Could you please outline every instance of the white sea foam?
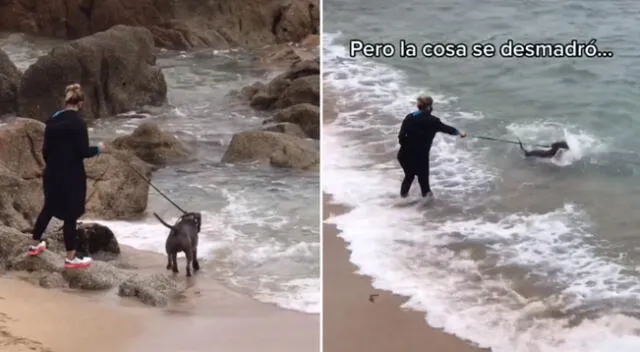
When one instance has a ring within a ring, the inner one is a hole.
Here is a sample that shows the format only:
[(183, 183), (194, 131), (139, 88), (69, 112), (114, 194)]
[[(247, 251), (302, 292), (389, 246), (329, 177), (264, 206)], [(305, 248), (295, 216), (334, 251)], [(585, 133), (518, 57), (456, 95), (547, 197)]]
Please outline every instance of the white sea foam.
[[(409, 297), (406, 307), (428, 313), (426, 320), (430, 324), (499, 352), (577, 352), (636, 351), (640, 349), (640, 339), (637, 335), (640, 321), (616, 312), (570, 324), (568, 319), (550, 313), (560, 312), (562, 316), (609, 299), (634, 300), (640, 299), (640, 281), (615, 259), (599, 254), (596, 239), (590, 231), (589, 216), (576, 204), (568, 204), (547, 213), (512, 212), (486, 216), (481, 212), (453, 212), (445, 217), (426, 218), (424, 208), (393, 208), (391, 199), (395, 198), (401, 172), (393, 167), (394, 161), (379, 163), (372, 158), (395, 147), (397, 127), (418, 90), (404, 87), (407, 79), (396, 69), (369, 60), (348, 58), (345, 48), (335, 43), (338, 35), (325, 35), (324, 40), (324, 66), (325, 84), (339, 93), (338, 118), (323, 130), (323, 187), (337, 202), (351, 206), (351, 212), (328, 220), (337, 225), (352, 251), (351, 259), (362, 273), (374, 277), (374, 286)], [(452, 138), (440, 137), (435, 141), (432, 156), (432, 186), (438, 197), (435, 207), (444, 206), (463, 209), (464, 203), (473, 203), (472, 195), (487, 193), (497, 173)], [(511, 269), (544, 277), (552, 292), (525, 297), (519, 294), (512, 279), (499, 273)], [(565, 137), (572, 148), (579, 150), (578, 159), (590, 150), (588, 138), (574, 132)], [(446, 118), (460, 122), (469, 114), (478, 120), (480, 114), (450, 113)], [(517, 130), (522, 137), (540, 137), (541, 130), (532, 128), (531, 136), (523, 133), (526, 128)], [(480, 258), (472, 252), (480, 247), (486, 252)], [(468, 250), (454, 250), (451, 245), (465, 245)], [(486, 272), (488, 266), (498, 273)]]
[[(318, 258), (319, 242), (294, 242), (288, 243), (266, 237), (256, 231), (261, 228), (280, 229), (288, 223), (287, 217), (278, 214), (277, 210), (260, 211), (250, 207), (246, 200), (239, 196), (229, 197), (229, 205), (219, 214), (203, 213), (203, 224), (199, 240), (199, 256), (207, 260), (214, 260), (222, 265), (216, 264), (215, 270), (228, 282), (250, 292), (256, 299), (288, 309), (309, 313), (320, 313), (320, 302), (319, 277), (304, 277), (304, 273), (299, 272), (300, 262), (312, 258)], [(139, 249), (161, 253), (165, 253), (164, 246), (168, 229), (159, 223), (155, 218), (150, 217), (140, 222), (88, 220), (98, 222), (112, 229), (121, 243)], [(242, 227), (248, 224), (255, 225), (250, 231), (244, 232)], [(165, 221), (172, 223), (176, 221), (176, 217), (165, 217)], [(184, 254), (180, 252), (179, 257), (183, 258)]]
[[(506, 128), (519, 137), (524, 142), (529, 141), (539, 144), (549, 144), (556, 141), (565, 140), (570, 147), (569, 151), (564, 152), (549, 161), (559, 166), (568, 166), (586, 157), (597, 155), (607, 151), (607, 145), (601, 141), (597, 140), (587, 132), (575, 126), (560, 126), (556, 123), (544, 121), (540, 123), (520, 124), (512, 123)], [(560, 130), (563, 134), (557, 134)]]

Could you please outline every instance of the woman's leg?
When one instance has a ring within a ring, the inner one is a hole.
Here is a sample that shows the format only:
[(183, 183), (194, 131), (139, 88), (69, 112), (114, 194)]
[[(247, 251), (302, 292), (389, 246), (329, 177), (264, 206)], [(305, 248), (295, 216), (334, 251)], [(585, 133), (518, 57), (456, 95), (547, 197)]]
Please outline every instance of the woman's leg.
[(42, 241), (42, 237), (49, 223), (52, 218), (52, 216), (46, 204), (41, 211), (37, 219), (34, 227), (32, 236), (34, 243), (28, 250), (29, 254), (34, 255), (40, 254), (46, 250), (46, 242)]
[(399, 151), (397, 158), (402, 169), (404, 173), (404, 177), (401, 184), (400, 194), (402, 198), (406, 198), (410, 190), (412, 184), (416, 175), (410, 162), (410, 158), (408, 156), (406, 151)]
[(69, 268), (76, 268), (85, 267), (89, 266), (91, 262), (91, 258), (86, 257), (81, 259), (76, 257), (76, 251), (78, 242), (77, 219), (68, 219), (64, 221), (63, 230), (63, 234), (66, 252), (67, 254), (65, 262), (65, 266)]

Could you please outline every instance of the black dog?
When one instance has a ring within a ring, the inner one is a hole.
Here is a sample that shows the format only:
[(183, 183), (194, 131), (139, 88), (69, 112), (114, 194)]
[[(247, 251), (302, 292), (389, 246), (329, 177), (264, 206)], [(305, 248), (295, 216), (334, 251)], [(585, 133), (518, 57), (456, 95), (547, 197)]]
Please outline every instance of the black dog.
[(526, 157), (551, 158), (555, 156), (560, 149), (569, 150), (569, 145), (564, 141), (556, 142), (552, 144), (550, 149), (546, 150), (533, 150), (529, 151), (524, 148), (522, 143), (519, 141), (520, 148), (524, 153)]
[(187, 263), (186, 267), (187, 277), (191, 276), (191, 264), (195, 273), (200, 269), (197, 257), (198, 235), (201, 228), (201, 214), (190, 212), (182, 215), (173, 226), (168, 224), (164, 221), (154, 212), (154, 215), (162, 224), (170, 229), (166, 242), (166, 250), (168, 257), (167, 269), (171, 269), (175, 273), (179, 272), (177, 264), (177, 255), (180, 251), (185, 253)]

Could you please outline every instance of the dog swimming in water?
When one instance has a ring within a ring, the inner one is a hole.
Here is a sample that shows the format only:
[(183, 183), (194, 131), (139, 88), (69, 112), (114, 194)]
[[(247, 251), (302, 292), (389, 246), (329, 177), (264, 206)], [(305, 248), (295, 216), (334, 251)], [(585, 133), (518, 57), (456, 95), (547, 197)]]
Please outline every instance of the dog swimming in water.
[(555, 157), (559, 152), (561, 153), (565, 151), (570, 149), (566, 141), (561, 141), (555, 142), (551, 145), (550, 149), (542, 149), (526, 150), (520, 140), (518, 140), (520, 148), (524, 153), (526, 157), (551, 158)]
[(167, 270), (171, 269), (175, 273), (179, 272), (177, 264), (177, 254), (184, 251), (186, 258), (186, 275), (191, 277), (191, 266), (196, 273), (200, 268), (197, 257), (198, 237), (201, 227), (201, 213), (187, 212), (178, 219), (174, 225), (170, 225), (163, 220), (154, 212), (154, 216), (166, 227), (170, 229), (165, 245), (168, 258)]

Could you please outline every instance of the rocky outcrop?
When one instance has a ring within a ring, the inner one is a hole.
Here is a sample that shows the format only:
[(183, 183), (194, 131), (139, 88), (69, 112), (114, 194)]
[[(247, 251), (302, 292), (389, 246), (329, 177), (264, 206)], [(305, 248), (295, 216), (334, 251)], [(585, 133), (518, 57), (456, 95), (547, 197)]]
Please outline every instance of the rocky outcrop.
[(116, 288), (121, 296), (138, 298), (143, 303), (154, 306), (166, 306), (179, 292), (179, 288), (175, 280), (166, 274), (149, 274), (139, 273), (134, 270), (119, 268), (109, 262), (95, 260), (89, 268), (83, 269), (64, 269), (64, 249), (53, 247), (37, 256), (29, 256), (25, 250), (31, 241), (28, 236), (14, 229), (0, 225), (0, 269), (25, 272), (29, 275), (26, 280), (46, 288), (63, 288), (68, 287), (85, 290), (105, 290)]
[(309, 34), (319, 34), (319, 0), (139, 0), (135, 1), (115, 0), (92, 1), (88, 0), (33, 1), (27, 0), (0, 0), (0, 31), (21, 32), (37, 35), (67, 39), (75, 39), (108, 29), (119, 24), (144, 27), (151, 32), (157, 45), (175, 49), (183, 49), (208, 46), (223, 47), (252, 45), (259, 46), (276, 43), (302, 40)]
[[(0, 224), (23, 230), (31, 227), (43, 204), (41, 176), (45, 164), (41, 154), (45, 124), (31, 119), (20, 118), (8, 124), (0, 127), (0, 197)], [(139, 215), (147, 208), (148, 184), (137, 175), (133, 168), (148, 178), (151, 174), (151, 168), (130, 152), (108, 149), (99, 156), (86, 160), (88, 184), (86, 215), (92, 217), (98, 217), (106, 219), (129, 218)]]
[(319, 164), (319, 152), (306, 140), (282, 133), (263, 131), (248, 131), (239, 133), (234, 135), (228, 148), (222, 158), (222, 162), (227, 163), (252, 162), (259, 161), (268, 161), (272, 166), (277, 167), (289, 168), (307, 170), (316, 168)]
[(85, 102), (83, 108), (83, 116), (88, 119), (111, 116), (148, 105), (158, 105), (166, 102), (167, 88), (161, 69), (155, 66), (155, 49), (152, 35), (148, 29), (123, 26), (117, 26), (105, 31), (55, 47), (49, 54), (42, 57), (25, 71), (20, 83), (18, 98), (20, 116), (32, 118), (44, 121), (62, 105), (65, 85), (76, 82), (81, 84), (85, 93)]
[(15, 113), (17, 110), (17, 103), (18, 89), (21, 77), (21, 73), (5, 52), (0, 49), (0, 116), (9, 113)]
[(128, 150), (134, 153), (138, 157), (148, 163), (157, 166), (162, 166), (187, 161), (191, 154), (188, 148), (182, 142), (172, 135), (161, 131), (157, 124), (150, 122), (144, 122), (135, 129), (132, 134), (116, 138), (112, 143), (113, 147), (120, 150)]
[(318, 2), (310, 1), (290, 1), (281, 5), (276, 14), (276, 20), (273, 25), (273, 30), (276, 37), (282, 42), (299, 42), (306, 38), (307, 34), (317, 34), (319, 31), (320, 16)]
[(320, 121), (319, 107), (320, 103), (320, 72), (319, 57), (312, 60), (303, 60), (293, 63), (287, 71), (277, 76), (267, 84), (258, 82), (241, 90), (239, 95), (250, 101), (250, 106), (258, 110), (275, 111), (274, 122), (298, 124), (309, 138), (319, 139)]
[(313, 60), (300, 61), (293, 64), (289, 70), (271, 80), (267, 85), (259, 82), (242, 90), (242, 95), (249, 99), (252, 107), (259, 110), (272, 110), (280, 108), (285, 108), (296, 104), (307, 103), (319, 106), (320, 100), (320, 70), (319, 59)]
[(285, 122), (283, 123), (269, 123), (261, 130), (266, 131), (282, 133), (300, 138), (306, 138), (306, 134), (299, 125), (292, 123)]
[(298, 125), (307, 136), (314, 139), (320, 139), (320, 110), (318, 106), (307, 103), (301, 103), (289, 107), (278, 112), (274, 117), (274, 121), (285, 123), (292, 123)]
[(262, 66), (278, 68), (279, 67), (287, 69), (293, 64), (300, 61), (314, 60), (315, 58), (319, 56), (319, 35), (310, 35), (300, 43), (288, 43), (269, 46), (262, 48), (259, 53), (259, 59)]

